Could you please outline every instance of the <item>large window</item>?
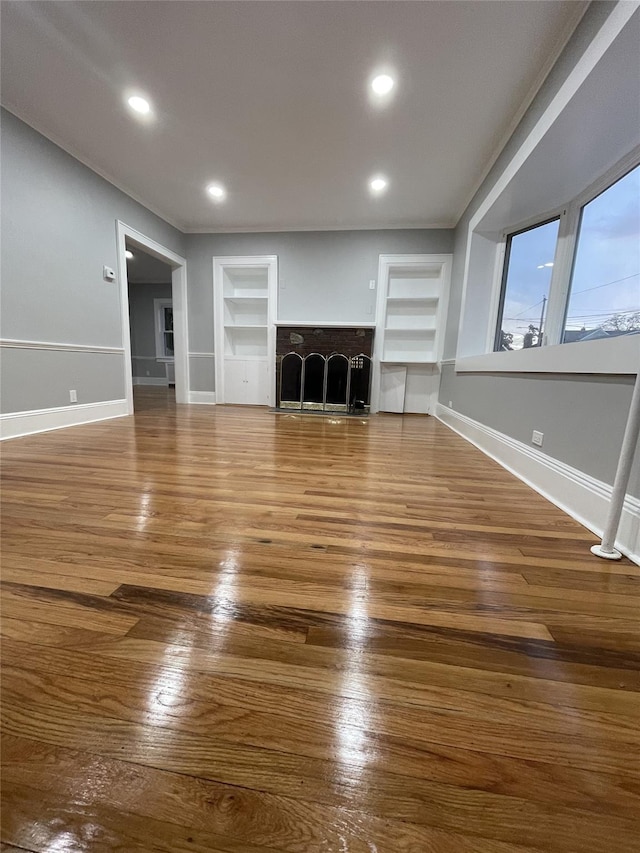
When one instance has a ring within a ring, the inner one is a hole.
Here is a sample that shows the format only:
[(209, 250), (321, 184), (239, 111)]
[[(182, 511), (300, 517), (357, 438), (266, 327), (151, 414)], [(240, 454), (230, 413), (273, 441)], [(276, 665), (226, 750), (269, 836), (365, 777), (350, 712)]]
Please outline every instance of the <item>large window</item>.
[(610, 173), (608, 184), (602, 180), (563, 208), (556, 217), (507, 235), (504, 244), (504, 258), (494, 347), (495, 351), (518, 350), (550, 344), (597, 340), (640, 333), (640, 164), (629, 171)]
[(563, 343), (619, 336), (640, 331), (640, 165), (631, 171), (582, 207), (571, 285), (563, 334)]
[(496, 351), (515, 350), (542, 345), (560, 219), (555, 219), (510, 235), (507, 239), (500, 305), (495, 346)]

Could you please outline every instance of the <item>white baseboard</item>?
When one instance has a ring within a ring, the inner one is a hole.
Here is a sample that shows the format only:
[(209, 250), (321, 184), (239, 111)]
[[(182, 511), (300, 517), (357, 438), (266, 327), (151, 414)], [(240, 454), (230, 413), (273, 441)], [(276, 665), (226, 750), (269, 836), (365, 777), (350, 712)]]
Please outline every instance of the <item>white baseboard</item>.
[(126, 399), (84, 404), (72, 404), (68, 406), (38, 410), (4, 414), (0, 415), (0, 439), (4, 440), (74, 426), (125, 416), (129, 414)]
[[(602, 535), (612, 493), (611, 486), (493, 429), (438, 403), (436, 410), (437, 418), (551, 502), (598, 536)], [(632, 561), (640, 565), (640, 499), (626, 495), (616, 547)]]
[(215, 392), (189, 391), (188, 400), (189, 404), (196, 404), (215, 405), (216, 401), (216, 396)]
[(133, 377), (133, 386), (161, 386), (168, 387), (169, 383), (167, 378), (166, 377)]

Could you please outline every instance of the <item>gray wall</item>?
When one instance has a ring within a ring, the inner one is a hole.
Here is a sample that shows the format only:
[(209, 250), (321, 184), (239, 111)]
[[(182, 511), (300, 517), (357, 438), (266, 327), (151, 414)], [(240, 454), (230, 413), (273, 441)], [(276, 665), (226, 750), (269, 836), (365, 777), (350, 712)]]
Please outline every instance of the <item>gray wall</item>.
[(172, 299), (172, 284), (165, 284), (129, 283), (129, 307), (132, 359), (132, 373), (134, 377), (158, 377), (162, 378), (166, 376), (165, 363), (156, 361), (155, 320), (155, 312), (154, 299)]
[[(189, 284), (189, 322), (190, 348), (191, 352), (210, 353), (214, 351), (213, 286), (212, 260), (213, 256), (262, 255), (278, 255), (279, 269), (278, 320), (329, 322), (334, 321), (347, 323), (374, 322), (377, 292), (369, 289), (369, 280), (377, 279), (378, 255), (385, 253), (451, 253), (453, 244), (453, 230), (416, 230), (340, 231), (187, 235), (187, 253)], [(213, 367), (201, 358), (191, 360), (192, 390), (213, 391)]]
[[(509, 436), (530, 444), (532, 429), (539, 429), (545, 433), (543, 452), (607, 483), (612, 483), (631, 397), (632, 377), (543, 374), (478, 374), (456, 373), (453, 364), (444, 365), (439, 398), (446, 406), (451, 399), (454, 409)], [(453, 359), (456, 352), (468, 228), (470, 220), (515, 152), (529, 133), (614, 7), (614, 3), (595, 2), (591, 4), (552, 71), (464, 214), (455, 231), (454, 256), (444, 358)], [(637, 460), (630, 487), (631, 494), (640, 495), (640, 461)]]
[[(118, 282), (107, 283), (102, 280), (103, 263), (117, 269), (116, 220), (120, 219), (178, 254), (184, 254), (184, 236), (172, 227), (3, 109), (1, 114), (2, 174), (1, 222), (2, 234), (2, 313), (1, 338), (8, 339), (122, 348), (121, 308)], [(2, 412), (23, 411), (69, 404), (69, 388), (78, 390), (78, 403), (124, 398), (123, 355), (80, 353), (51, 355), (57, 350), (3, 349)], [(54, 361), (56, 365), (55, 382), (50, 375)]]

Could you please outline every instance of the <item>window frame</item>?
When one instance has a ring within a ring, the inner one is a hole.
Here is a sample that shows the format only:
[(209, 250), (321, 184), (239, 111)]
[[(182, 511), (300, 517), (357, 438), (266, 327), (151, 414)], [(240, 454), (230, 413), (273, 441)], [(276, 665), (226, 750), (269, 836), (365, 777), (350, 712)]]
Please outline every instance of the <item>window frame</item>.
[[(558, 253), (558, 243), (564, 215), (566, 214), (566, 210), (558, 210), (541, 220), (537, 217), (532, 221), (514, 230), (510, 229), (501, 234), (501, 248), (499, 252), (502, 259), (498, 271), (500, 277), (499, 292), (495, 317), (493, 343), (492, 352), (502, 352), (506, 351), (497, 349), (498, 336), (501, 332), (507, 283), (511, 253), (511, 247), (513, 238), (558, 220), (558, 236), (555, 247), (553, 261), (554, 265), (549, 287), (549, 296), (547, 300), (549, 306), (551, 299), (551, 290), (555, 273), (556, 257)], [(536, 349), (544, 345), (547, 332), (543, 331), (541, 343), (536, 344)], [(545, 319), (545, 329), (548, 322), (548, 310)]]
[(164, 336), (166, 332), (163, 321), (164, 314), (164, 310), (167, 306), (173, 308), (173, 302), (172, 298), (154, 298), (154, 321), (155, 333), (156, 355), (156, 360), (161, 362), (170, 363), (175, 362), (175, 348), (174, 351), (174, 356), (169, 356), (165, 354)]
[[(640, 165), (640, 150), (634, 149), (579, 194), (561, 207), (537, 216), (502, 231), (496, 250), (496, 255), (500, 262), (496, 263), (493, 283), (492, 310), (490, 314), (487, 353), (506, 355), (509, 351), (495, 350), (498, 333), (498, 327), (505, 296), (508, 271), (510, 241), (512, 237), (559, 218), (559, 228), (554, 257), (554, 266), (550, 284), (545, 328), (541, 345), (534, 348), (539, 349), (552, 345), (563, 345), (564, 327), (570, 299), (572, 279), (576, 256), (583, 208)], [(575, 341), (572, 346), (583, 342)]]

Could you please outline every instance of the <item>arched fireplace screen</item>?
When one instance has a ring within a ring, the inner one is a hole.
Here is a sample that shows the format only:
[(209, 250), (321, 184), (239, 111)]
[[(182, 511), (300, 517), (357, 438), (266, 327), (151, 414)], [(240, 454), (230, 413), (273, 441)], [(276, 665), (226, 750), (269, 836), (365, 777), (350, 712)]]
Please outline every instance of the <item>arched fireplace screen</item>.
[(282, 356), (280, 367), (279, 407), (286, 409), (299, 409), (334, 412), (369, 412), (370, 402), (371, 359), (364, 354), (348, 357), (340, 353), (334, 353), (327, 357), (315, 352), (303, 358), (297, 353), (292, 352)]
[(280, 372), (280, 387), (279, 404), (281, 408), (301, 409), (302, 405), (302, 381), (303, 361), (302, 356), (295, 352), (291, 352), (282, 357)]

